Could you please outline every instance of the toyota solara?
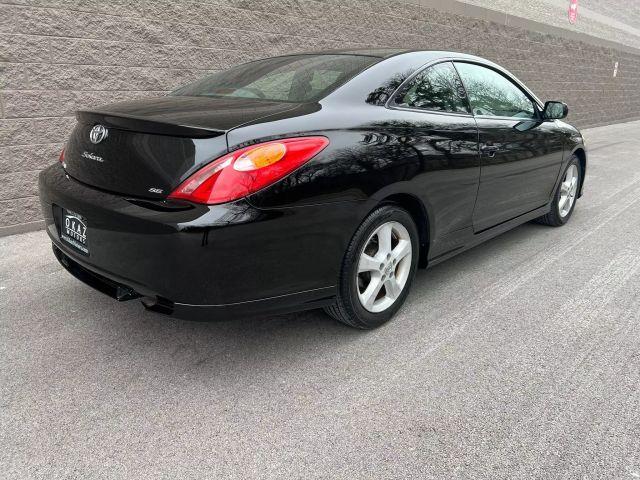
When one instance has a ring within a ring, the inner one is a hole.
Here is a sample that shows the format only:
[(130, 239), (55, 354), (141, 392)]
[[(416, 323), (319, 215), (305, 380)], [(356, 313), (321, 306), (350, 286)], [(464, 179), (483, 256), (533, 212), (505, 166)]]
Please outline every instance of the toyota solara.
[(499, 234), (531, 220), (557, 227), (567, 223), (581, 194), (587, 158), (580, 131), (561, 120), (567, 115), (567, 105), (557, 101), (542, 102), (506, 69), (479, 57), (449, 52), (380, 49), (310, 53), (256, 60), (206, 77), (162, 97), (123, 102), (77, 112), (77, 123), (57, 163), (42, 171), (39, 180), (41, 202), (54, 253), (62, 265), (77, 278), (120, 301), (139, 298), (147, 309), (186, 318), (208, 319), (322, 308), (335, 319), (356, 328), (373, 328), (389, 320), (404, 303), (417, 269), (434, 265)]

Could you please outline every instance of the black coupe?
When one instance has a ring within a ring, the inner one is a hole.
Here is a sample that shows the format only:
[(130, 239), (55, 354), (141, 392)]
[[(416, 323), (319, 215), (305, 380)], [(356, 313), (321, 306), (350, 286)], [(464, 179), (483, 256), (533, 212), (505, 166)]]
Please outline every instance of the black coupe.
[(322, 307), (334, 318), (356, 328), (373, 328), (389, 320), (404, 302), (417, 269), (431, 266), (531, 219), (556, 227), (567, 223), (581, 193), (587, 163), (584, 143), (579, 130), (559, 120), (567, 116), (567, 106), (560, 102), (542, 102), (524, 85), (502, 67), (476, 56), (449, 52), (380, 49), (290, 55), (253, 61), (209, 76), (162, 97), (119, 103), (77, 113), (77, 124), (57, 163), (42, 172), (39, 181), (42, 207), (55, 254), (64, 267), (82, 281), (122, 301), (138, 297), (149, 310), (191, 318), (216, 318), (240, 314), (284, 312)]

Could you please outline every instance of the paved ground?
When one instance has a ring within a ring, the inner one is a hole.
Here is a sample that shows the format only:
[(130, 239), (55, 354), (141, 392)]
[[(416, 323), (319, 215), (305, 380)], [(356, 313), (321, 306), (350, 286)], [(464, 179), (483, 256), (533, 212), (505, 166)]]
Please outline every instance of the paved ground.
[(56, 264), (43, 232), (0, 239), (0, 477), (7, 478), (349, 478), (520, 478), (640, 479), (640, 121), (585, 131), (592, 155), (586, 191), (570, 224), (558, 230), (530, 223), (419, 275), (407, 305), (393, 323), (369, 334), (342, 327), (318, 312), (220, 323), (197, 323), (178, 321), (144, 312), (136, 302), (118, 304), (76, 281)]
[(578, 32), (636, 48), (640, 48), (640, 11), (637, 0), (579, 0), (577, 23), (571, 24), (568, 21), (569, 0), (458, 0), (464, 3), (470, 4), (563, 29)]

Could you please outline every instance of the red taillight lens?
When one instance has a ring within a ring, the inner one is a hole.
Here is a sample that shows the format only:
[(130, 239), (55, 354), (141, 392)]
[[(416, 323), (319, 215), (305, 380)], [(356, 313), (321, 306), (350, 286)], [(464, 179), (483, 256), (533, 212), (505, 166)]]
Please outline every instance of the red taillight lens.
[(241, 149), (219, 158), (208, 164), (189, 177), (170, 194), (168, 198), (182, 199), (205, 204), (217, 204), (232, 201), (249, 195), (281, 179), (315, 156), (330, 143), (325, 136), (292, 138), (262, 143)]
[(66, 168), (65, 160), (65, 156), (64, 155), (65, 152), (64, 147), (61, 151), (59, 158), (59, 162), (62, 164), (63, 168)]

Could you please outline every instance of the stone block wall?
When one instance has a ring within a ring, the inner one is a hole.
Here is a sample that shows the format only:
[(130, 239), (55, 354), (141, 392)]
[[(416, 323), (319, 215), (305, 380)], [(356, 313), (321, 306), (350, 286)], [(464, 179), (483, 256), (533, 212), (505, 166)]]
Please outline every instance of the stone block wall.
[[(258, 0), (162, 1), (111, 0), (107, 2), (71, 0), (30, 0), (0, 1), (0, 235), (41, 227), (36, 181), (39, 170), (57, 160), (57, 156), (74, 123), (74, 110), (121, 100), (158, 95), (215, 70), (259, 57), (311, 50), (381, 46), (449, 50), (477, 54), (502, 64), (530, 86), (543, 99), (562, 99), (570, 105), (570, 122), (583, 127), (640, 118), (640, 51), (630, 48), (508, 25), (464, 14), (464, 7), (456, 12), (425, 0)], [(613, 77), (614, 62), (619, 62), (618, 75)]]

